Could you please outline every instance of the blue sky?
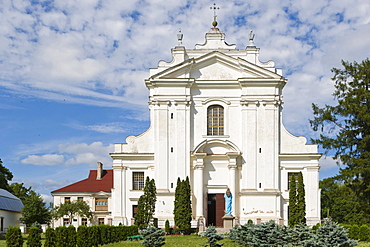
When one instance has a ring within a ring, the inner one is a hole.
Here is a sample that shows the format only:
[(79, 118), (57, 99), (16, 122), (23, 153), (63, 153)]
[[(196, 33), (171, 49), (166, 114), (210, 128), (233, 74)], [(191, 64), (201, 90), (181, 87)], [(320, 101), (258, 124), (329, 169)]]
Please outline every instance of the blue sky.
[[(212, 1), (161, 1), (157, 0), (137, 1), (100, 1), (96, 0), (74, 1), (70, 0), (43, 1), (1, 0), (0, 5), (0, 104), (0, 157), (14, 175), (13, 182), (23, 182), (37, 191), (47, 200), (51, 200), (50, 191), (87, 177), (89, 169), (95, 169), (97, 161), (102, 161), (107, 168), (112, 165), (108, 153), (112, 151), (113, 143), (123, 143), (127, 135), (140, 134), (150, 125), (147, 105), (148, 93), (143, 80), (149, 76), (149, 68), (156, 67), (159, 60), (171, 61), (170, 49), (177, 45), (176, 35), (180, 27), (184, 35), (183, 44), (191, 50), (195, 44), (204, 42), (204, 35), (210, 28), (213, 20)], [(311, 1), (259, 0), (243, 1), (231, 0), (216, 3), (220, 8), (217, 14), (220, 30), (226, 34), (226, 41), (242, 49), (247, 46), (249, 30), (254, 29), (256, 46), (260, 48), (260, 61), (273, 60), (288, 79), (284, 92), (284, 103), (283, 122), (291, 134), (312, 137), (319, 135), (310, 129), (308, 119), (312, 118), (311, 103), (332, 104), (333, 85), (330, 68), (340, 66), (340, 60), (361, 61), (369, 55), (370, 47), (370, 3), (361, 0)], [(338, 168), (330, 156), (322, 159), (321, 178), (335, 175)]]

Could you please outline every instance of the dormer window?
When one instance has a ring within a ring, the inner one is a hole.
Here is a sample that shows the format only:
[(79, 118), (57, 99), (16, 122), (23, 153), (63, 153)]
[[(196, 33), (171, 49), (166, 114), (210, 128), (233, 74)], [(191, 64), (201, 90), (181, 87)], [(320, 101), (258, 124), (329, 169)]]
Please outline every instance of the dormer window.
[(212, 105), (208, 107), (207, 112), (207, 135), (213, 136), (216, 135), (224, 135), (224, 109), (222, 106), (218, 105)]

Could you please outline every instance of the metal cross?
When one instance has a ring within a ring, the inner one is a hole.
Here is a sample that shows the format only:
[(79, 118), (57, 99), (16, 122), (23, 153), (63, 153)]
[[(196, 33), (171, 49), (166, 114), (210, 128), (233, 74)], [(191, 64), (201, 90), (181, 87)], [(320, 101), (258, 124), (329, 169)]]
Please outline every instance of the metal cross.
[(214, 10), (214, 21), (216, 21), (216, 16), (217, 18), (216, 11), (217, 10), (221, 9), (218, 7), (216, 7), (216, 3), (215, 3), (212, 5), (214, 6), (209, 8)]

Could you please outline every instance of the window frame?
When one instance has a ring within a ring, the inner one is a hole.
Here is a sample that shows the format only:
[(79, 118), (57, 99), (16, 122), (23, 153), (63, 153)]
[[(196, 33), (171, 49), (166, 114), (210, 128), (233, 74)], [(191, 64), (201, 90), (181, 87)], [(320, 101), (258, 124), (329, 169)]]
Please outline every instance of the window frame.
[[(142, 191), (144, 189), (145, 181), (145, 176), (144, 172), (135, 171), (133, 172), (132, 173), (132, 190), (138, 191)], [(136, 175), (138, 176), (135, 176)]]
[(298, 176), (300, 172), (288, 172), (287, 177), (287, 189), (290, 190), (290, 184), (293, 173), (294, 174), (296, 182), (296, 189), (298, 185)]
[(108, 211), (108, 198), (95, 198), (95, 211)]
[(214, 104), (207, 106), (207, 111), (206, 117), (207, 127), (206, 132), (207, 130), (207, 136), (224, 136), (225, 134), (225, 107), (220, 104)]

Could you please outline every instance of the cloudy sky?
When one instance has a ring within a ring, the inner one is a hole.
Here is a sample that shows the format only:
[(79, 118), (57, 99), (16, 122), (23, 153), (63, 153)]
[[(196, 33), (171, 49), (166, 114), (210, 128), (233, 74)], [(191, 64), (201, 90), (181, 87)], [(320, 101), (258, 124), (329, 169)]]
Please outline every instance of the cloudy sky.
[[(44, 1), (0, 0), (0, 156), (4, 165), (14, 173), (14, 182), (23, 182), (50, 200), (50, 191), (79, 180), (86, 178), (90, 169), (95, 169), (97, 160), (103, 162), (106, 168), (112, 166), (108, 153), (112, 151), (113, 143), (124, 143), (126, 135), (142, 133), (150, 125), (147, 106), (148, 93), (143, 80), (149, 76), (148, 68), (156, 67), (159, 60), (171, 61), (170, 49), (177, 45), (176, 35), (180, 27), (184, 36), (183, 43), (186, 48), (193, 49), (195, 44), (204, 43), (204, 35), (210, 29), (213, 18), (212, 1), (114, 0), (99, 1), (95, 0), (52, 0)], [(220, 31), (226, 33), (226, 42), (236, 44), (237, 48), (244, 49), (248, 43), (249, 30), (254, 30), (256, 46), (260, 48), (260, 60), (264, 62), (272, 59), (288, 79), (284, 92), (284, 103), (283, 122), (291, 134), (312, 137), (318, 136), (310, 128), (308, 119), (312, 118), (311, 103), (332, 104), (333, 86), (330, 69), (341, 66), (341, 59), (360, 62), (370, 55), (370, 2), (361, 0), (298, 0), (250, 0), (246, 1), (230, 0), (216, 3), (221, 9), (217, 12)], [(321, 178), (335, 175), (338, 169), (331, 157), (322, 160)]]

